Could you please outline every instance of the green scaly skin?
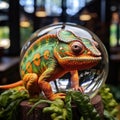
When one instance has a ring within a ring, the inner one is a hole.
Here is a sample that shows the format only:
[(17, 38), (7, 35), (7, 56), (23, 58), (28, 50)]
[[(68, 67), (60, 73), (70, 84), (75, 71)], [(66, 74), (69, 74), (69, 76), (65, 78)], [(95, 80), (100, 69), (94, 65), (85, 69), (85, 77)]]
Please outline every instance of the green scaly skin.
[[(62, 29), (56, 34), (48, 34), (43, 36), (39, 38), (31, 44), (24, 54), (21, 60), (20, 67), (20, 72), (22, 80), (23, 81), (17, 84), (17, 85), (24, 84), (26, 89), (28, 90), (30, 96), (33, 97), (38, 96), (41, 91), (43, 91), (45, 95), (48, 99), (53, 100), (57, 98), (65, 98), (65, 94), (63, 93), (58, 93), (54, 94), (49, 83), (49, 82), (58, 78), (69, 72), (71, 73), (71, 80), (72, 86), (70, 86), (76, 90), (82, 91), (81, 87), (79, 85), (79, 81), (78, 74), (77, 70), (82, 70), (89, 69), (93, 67), (98, 64), (98, 63), (101, 59), (101, 54), (99, 50), (96, 47), (98, 43), (93, 40), (92, 41), (84, 38), (80, 38), (70, 31)], [(16, 85), (16, 83), (7, 86), (6, 88), (9, 88)], [(6, 87), (4, 86), (0, 86), (0, 88), (4, 88)]]

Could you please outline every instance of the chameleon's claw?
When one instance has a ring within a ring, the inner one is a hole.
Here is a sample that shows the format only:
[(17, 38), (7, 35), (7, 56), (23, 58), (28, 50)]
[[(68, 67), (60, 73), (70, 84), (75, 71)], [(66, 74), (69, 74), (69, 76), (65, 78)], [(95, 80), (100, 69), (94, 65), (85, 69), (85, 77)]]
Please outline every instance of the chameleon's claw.
[(63, 99), (65, 99), (66, 94), (64, 93), (55, 93), (57, 94), (52, 94), (49, 98), (50, 100), (54, 100), (58, 98)]
[(78, 87), (74, 87), (73, 90), (77, 91), (81, 91), (79, 92), (84, 93), (84, 91), (83, 87), (79, 87), (81, 86)]

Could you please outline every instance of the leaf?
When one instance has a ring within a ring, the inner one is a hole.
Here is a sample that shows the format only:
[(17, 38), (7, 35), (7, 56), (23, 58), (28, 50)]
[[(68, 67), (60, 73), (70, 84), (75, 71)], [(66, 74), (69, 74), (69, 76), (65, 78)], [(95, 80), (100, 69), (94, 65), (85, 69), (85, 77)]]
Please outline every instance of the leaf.
[(18, 108), (20, 102), (23, 100), (28, 98), (28, 95), (26, 91), (19, 91), (16, 89), (17, 90), (13, 89), (8, 89), (10, 90), (7, 90), (0, 95), (0, 119), (7, 120), (17, 120), (16, 116), (17, 112), (17, 108)]
[(52, 104), (53, 102), (49, 100), (38, 100), (40, 101), (36, 102), (28, 112), (27, 115), (29, 115), (33, 110), (34, 108), (35, 110), (35, 106), (36, 108), (39, 104), (43, 103), (47, 103)]
[(4, 107), (8, 105), (6, 104), (8, 104), (10, 99), (9, 96), (12, 95), (12, 90), (8, 90), (4, 92), (0, 95), (0, 107)]
[(84, 119), (87, 120), (100, 120), (100, 118), (97, 112), (93, 106), (90, 102), (89, 96), (85, 95), (78, 91), (72, 91), (71, 94), (73, 102), (76, 104), (79, 111), (78, 117), (80, 113), (81, 117), (82, 115)]
[(68, 120), (72, 120), (72, 112), (71, 99), (71, 93), (69, 91), (66, 95), (65, 100), (65, 104), (67, 112), (67, 118)]
[(16, 116), (17, 112), (16, 113), (17, 109), (17, 108), (20, 102), (21, 102), (20, 98), (19, 100), (16, 100), (10, 103), (4, 110), (0, 112), (0, 118), (4, 119), (5, 120), (16, 120)]
[(107, 110), (104, 110), (104, 116), (106, 120), (117, 120), (112, 116), (111, 116)]

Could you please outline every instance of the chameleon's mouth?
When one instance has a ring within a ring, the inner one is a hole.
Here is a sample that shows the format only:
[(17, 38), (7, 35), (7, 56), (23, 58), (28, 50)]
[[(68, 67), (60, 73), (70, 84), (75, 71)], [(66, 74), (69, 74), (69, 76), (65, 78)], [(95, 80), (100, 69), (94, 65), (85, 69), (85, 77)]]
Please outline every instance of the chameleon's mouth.
[(101, 56), (92, 56), (88, 55), (84, 56), (73, 56), (75, 57), (71, 56), (61, 57), (59, 53), (55, 51), (54, 50), (54, 54), (58, 61), (60, 65), (64, 68), (68, 69), (69, 71), (69, 69), (72, 70), (76, 69), (83, 70), (88, 69), (97, 65), (98, 63), (102, 58)]

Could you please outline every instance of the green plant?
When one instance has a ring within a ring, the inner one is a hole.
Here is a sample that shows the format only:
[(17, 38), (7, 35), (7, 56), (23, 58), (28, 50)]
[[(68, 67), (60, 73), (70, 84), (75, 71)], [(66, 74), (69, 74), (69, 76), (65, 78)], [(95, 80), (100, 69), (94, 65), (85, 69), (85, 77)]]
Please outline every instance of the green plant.
[(101, 95), (103, 104), (104, 104), (104, 116), (105, 116), (107, 120), (116, 120), (117, 118), (116, 117), (118, 113), (118, 109), (117, 108), (118, 104), (114, 98), (113, 94), (111, 92), (110, 88), (106, 85), (105, 85), (100, 89), (99, 94)]
[(17, 88), (6, 90), (5, 92), (1, 93), (0, 98), (0, 119), (5, 120), (17, 120), (17, 116), (16, 118), (18, 111), (17, 113), (17, 109), (19, 105), (19, 103), (25, 99), (28, 99), (28, 94), (26, 90), (22, 87), (17, 87)]

